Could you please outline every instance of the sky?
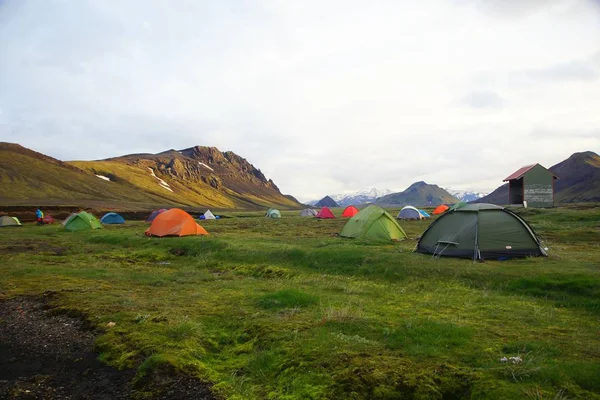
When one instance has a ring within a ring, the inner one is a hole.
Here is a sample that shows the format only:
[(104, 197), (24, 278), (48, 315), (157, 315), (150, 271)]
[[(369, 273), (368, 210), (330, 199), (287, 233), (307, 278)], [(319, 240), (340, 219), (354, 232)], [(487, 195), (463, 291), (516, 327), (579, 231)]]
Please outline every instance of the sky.
[(489, 191), (502, 184), (502, 179), (521, 166), (538, 162), (549, 168), (577, 151), (600, 150), (600, 0), (381, 0), (374, 2), (346, 0), (167, 1), (133, 0), (0, 0), (0, 141), (13, 142), (63, 160), (100, 159), (125, 154), (187, 148), (196, 145), (212, 146), (242, 155), (276, 183), (282, 192), (304, 201), (334, 194), (371, 188), (403, 190), (413, 182), (423, 180), (443, 187)]

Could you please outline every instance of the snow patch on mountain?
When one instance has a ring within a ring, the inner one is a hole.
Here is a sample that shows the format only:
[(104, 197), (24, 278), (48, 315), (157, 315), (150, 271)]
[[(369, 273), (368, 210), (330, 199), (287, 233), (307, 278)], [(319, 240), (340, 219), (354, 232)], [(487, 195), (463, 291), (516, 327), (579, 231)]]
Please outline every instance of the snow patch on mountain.
[(106, 181), (111, 181), (110, 178), (105, 176), (96, 174), (95, 176)]
[(214, 169), (206, 164), (201, 162), (198, 162), (199, 165), (204, 167), (214, 172)]
[[(363, 190), (355, 192), (332, 195), (329, 195), (333, 200), (341, 206), (345, 207), (349, 205), (357, 205), (374, 202), (378, 198), (386, 195), (392, 193), (392, 191), (388, 189), (383, 189), (371, 188), (369, 189)], [(311, 205), (315, 204), (320, 200), (314, 200), (307, 203)]]
[(446, 188), (445, 190), (460, 200), (465, 202), (469, 202), (477, 200), (487, 195), (487, 192), (481, 192), (469, 190), (457, 189)]

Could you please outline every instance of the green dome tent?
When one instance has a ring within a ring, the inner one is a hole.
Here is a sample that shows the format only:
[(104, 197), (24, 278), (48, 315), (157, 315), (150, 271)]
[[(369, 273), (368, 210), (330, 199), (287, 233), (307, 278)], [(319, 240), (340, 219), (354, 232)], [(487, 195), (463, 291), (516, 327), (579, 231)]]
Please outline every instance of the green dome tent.
[(73, 216), (69, 218), (65, 225), (65, 230), (70, 231), (78, 231), (92, 229), (98, 229), (102, 228), (101, 224), (95, 216), (89, 213), (82, 211)]
[(273, 209), (269, 209), (265, 215), (266, 218), (281, 218), (281, 214), (279, 210)]
[(403, 240), (408, 237), (401, 227), (392, 216), (379, 206), (375, 205), (369, 205), (349, 220), (344, 226), (339, 236), (350, 238), (354, 238), (372, 240)]
[(459, 208), (448, 211), (431, 224), (421, 237), (418, 243), (416, 251), (437, 256), (445, 256), (471, 258), (475, 260), (504, 258), (522, 256), (547, 256), (545, 252), (531, 227), (520, 217), (506, 208), (490, 204), (466, 204)]
[(15, 226), (21, 226), (21, 224), (17, 217), (5, 216), (1, 216), (0, 219), (0, 227)]

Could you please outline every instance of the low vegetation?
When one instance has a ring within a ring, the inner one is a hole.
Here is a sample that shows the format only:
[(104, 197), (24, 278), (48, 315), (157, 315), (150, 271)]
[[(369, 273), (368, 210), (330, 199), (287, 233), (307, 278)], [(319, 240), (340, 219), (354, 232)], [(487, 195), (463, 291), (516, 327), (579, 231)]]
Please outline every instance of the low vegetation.
[(136, 221), (91, 232), (69, 233), (56, 226), (8, 228), (0, 229), (0, 289), (2, 297), (56, 292), (55, 301), (60, 310), (79, 313), (104, 332), (95, 344), (102, 360), (120, 368), (137, 368), (139, 379), (166, 366), (214, 383), (213, 392), (230, 399), (462, 399), (589, 399), (600, 398), (600, 208), (582, 209), (520, 210), (548, 246), (550, 257), (476, 263), (469, 260), (434, 258), (412, 252), (428, 221), (401, 223), (411, 240), (386, 244), (340, 239), (337, 235), (345, 221), (294, 217), (295, 213), (285, 211), (282, 219), (268, 219), (249, 213), (202, 223), (211, 236), (160, 239), (144, 237), (145, 224)]

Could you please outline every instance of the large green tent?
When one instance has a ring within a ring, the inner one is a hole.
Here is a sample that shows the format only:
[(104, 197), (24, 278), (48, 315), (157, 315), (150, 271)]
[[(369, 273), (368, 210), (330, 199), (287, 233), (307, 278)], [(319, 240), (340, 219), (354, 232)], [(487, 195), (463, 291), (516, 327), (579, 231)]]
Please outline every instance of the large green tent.
[(546, 256), (545, 252), (531, 227), (520, 217), (506, 208), (490, 204), (468, 204), (454, 210), (450, 210), (433, 222), (423, 234), (418, 243), (416, 251), (431, 254), (435, 256), (448, 256), (470, 258), (477, 260), (507, 258), (519, 256)]
[(392, 216), (379, 206), (375, 205), (369, 205), (349, 220), (342, 229), (340, 236), (350, 238), (354, 238), (372, 240), (405, 240), (407, 236), (405, 232)]
[(17, 217), (5, 216), (1, 216), (0, 219), (0, 227), (15, 226), (21, 226), (21, 224)]
[(101, 224), (95, 216), (89, 213), (82, 211), (71, 217), (70, 218), (65, 225), (65, 230), (70, 231), (78, 231), (92, 229), (98, 229), (102, 228)]

